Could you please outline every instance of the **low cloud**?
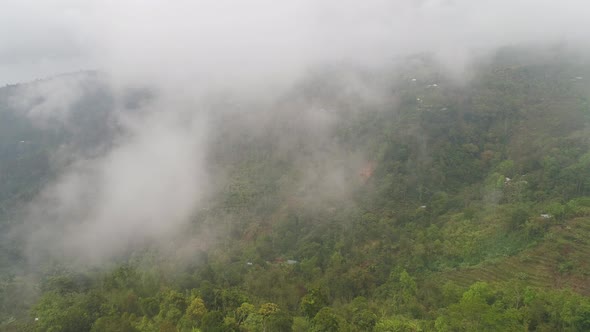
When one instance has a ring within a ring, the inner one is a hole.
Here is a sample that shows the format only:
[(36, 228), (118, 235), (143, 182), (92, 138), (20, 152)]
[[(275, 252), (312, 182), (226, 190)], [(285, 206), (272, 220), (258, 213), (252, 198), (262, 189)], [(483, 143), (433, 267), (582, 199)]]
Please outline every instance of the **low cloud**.
[(31, 205), (28, 220), (35, 225), (30, 239), (32, 256), (41, 249), (48, 249), (67, 257), (99, 258), (115, 254), (125, 249), (135, 241), (152, 237), (165, 237), (188, 221), (199, 201), (207, 190), (207, 178), (204, 173), (203, 158), (206, 149), (203, 145), (205, 130), (196, 119), (179, 118), (176, 113), (153, 112), (142, 115), (140, 119), (124, 119), (125, 134), (116, 145), (104, 155), (90, 160), (79, 160), (70, 165), (56, 181), (47, 187)]

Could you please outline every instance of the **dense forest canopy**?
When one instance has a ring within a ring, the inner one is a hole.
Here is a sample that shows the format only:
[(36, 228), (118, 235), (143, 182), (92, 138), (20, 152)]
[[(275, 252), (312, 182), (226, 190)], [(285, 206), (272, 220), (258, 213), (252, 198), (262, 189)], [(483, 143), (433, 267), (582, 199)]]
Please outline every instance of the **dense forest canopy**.
[[(342, 65), (318, 66), (279, 97), (259, 101), (215, 93), (200, 104), (197, 125), (181, 113), (179, 117), (154, 116), (150, 108), (158, 92), (139, 85), (116, 94), (101, 72), (83, 72), (0, 88), (0, 329), (10, 331), (582, 331), (590, 329), (589, 239), (590, 225), (590, 58), (559, 47), (507, 47), (474, 64), (467, 77), (459, 81), (427, 53), (409, 57), (379, 68)], [(77, 92), (65, 106), (53, 98), (59, 89)], [(154, 130), (134, 131), (132, 119), (147, 119), (140, 124)], [(162, 133), (159, 123), (173, 123), (174, 136)], [(182, 181), (199, 181), (199, 190), (187, 190)], [(135, 196), (122, 202), (109, 198), (122, 193)], [(128, 159), (125, 147), (137, 147)], [(157, 187), (164, 195), (149, 195)]]

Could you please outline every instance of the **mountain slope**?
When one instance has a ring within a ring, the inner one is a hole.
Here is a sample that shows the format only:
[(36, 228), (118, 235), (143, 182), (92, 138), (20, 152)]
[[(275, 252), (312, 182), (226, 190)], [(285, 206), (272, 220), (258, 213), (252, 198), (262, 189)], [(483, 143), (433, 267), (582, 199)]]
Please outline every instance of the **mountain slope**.
[[(205, 331), (403, 331), (584, 330), (590, 326), (590, 306), (587, 259), (590, 247), (586, 234), (590, 231), (590, 79), (590, 67), (583, 58), (554, 49), (507, 48), (473, 68), (470, 79), (459, 83), (426, 55), (405, 59), (400, 66), (379, 69), (337, 67), (317, 69), (281, 97), (271, 102), (244, 102), (214, 96), (208, 105), (206, 167), (212, 188), (187, 223), (179, 226), (172, 240), (144, 239), (104, 265), (87, 268), (51, 256), (46, 267), (35, 266), (33, 274), (14, 267), (28, 259), (21, 247), (1, 248), (4, 255), (12, 249), (20, 259), (5, 258), (2, 294), (16, 294), (22, 285), (41, 291), (30, 313), (39, 320), (32, 320), (22, 308), (30, 306), (14, 296), (3, 297), (2, 328), (18, 330), (99, 331), (189, 331), (197, 329)], [(10, 207), (13, 199), (25, 205), (53, 175), (64, 170), (64, 164), (41, 164), (58, 153), (60, 144), (69, 144), (78, 156), (98, 156), (117, 144), (124, 135), (111, 115), (116, 113), (116, 98), (103, 93), (98, 111), (94, 99), (82, 101), (72, 114), (81, 114), (78, 122), (49, 130), (34, 126), (24, 117), (8, 119), (18, 113), (3, 111), (0, 115), (21, 126), (6, 126), (0, 165), (11, 175), (0, 180), (18, 183), (0, 201)], [(20, 141), (36, 135), (45, 145), (19, 158)], [(141, 112), (141, 102), (149, 103), (158, 96), (144, 93), (130, 110)], [(2, 225), (6, 228), (19, 221), (5, 216)], [(21, 160), (28, 160), (24, 166), (10, 166)], [(78, 134), (95, 127), (91, 136)]]

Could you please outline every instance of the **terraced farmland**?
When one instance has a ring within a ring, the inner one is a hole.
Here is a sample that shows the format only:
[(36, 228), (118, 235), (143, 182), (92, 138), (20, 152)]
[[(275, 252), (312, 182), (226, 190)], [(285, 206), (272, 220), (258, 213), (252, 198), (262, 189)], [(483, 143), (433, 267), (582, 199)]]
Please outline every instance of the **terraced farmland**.
[(477, 281), (498, 282), (514, 279), (522, 280), (532, 286), (543, 287), (570, 288), (584, 295), (590, 295), (590, 217), (569, 220), (562, 225), (553, 226), (540, 244), (517, 255), (505, 258), (493, 263), (489, 263), (439, 274), (436, 278), (452, 281), (461, 287), (467, 287)]

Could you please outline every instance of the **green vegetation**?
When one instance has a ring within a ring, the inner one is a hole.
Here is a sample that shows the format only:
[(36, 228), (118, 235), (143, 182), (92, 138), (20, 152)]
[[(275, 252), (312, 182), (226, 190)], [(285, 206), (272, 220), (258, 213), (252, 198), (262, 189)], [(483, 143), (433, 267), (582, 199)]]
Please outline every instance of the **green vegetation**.
[[(590, 131), (590, 79), (590, 67), (583, 61), (552, 51), (540, 61), (515, 48), (500, 51), (490, 64), (479, 66), (466, 86), (447, 79), (427, 57), (417, 57), (407, 66), (388, 75), (351, 70), (371, 84), (381, 84), (385, 93), (374, 100), (346, 89), (338, 70), (326, 70), (311, 76), (275, 105), (251, 112), (217, 113), (213, 120), (209, 160), (213, 175), (223, 183), (190, 223), (187, 234), (219, 234), (214, 245), (192, 251), (189, 258), (170, 255), (155, 245), (140, 248), (100, 269), (84, 269), (64, 261), (24, 272), (24, 253), (16, 240), (1, 242), (0, 331), (534, 331), (590, 331)], [(8, 177), (0, 177), (1, 226), (8, 228), (19, 216), (8, 207), (29, 201), (57, 170), (46, 162), (62, 142), (76, 141), (75, 136), (33, 127), (22, 118), (8, 119), (14, 112), (2, 104), (0, 126), (10, 121), (16, 124), (1, 128), (0, 162)], [(298, 114), (291, 105), (339, 110), (333, 114)], [(109, 145), (107, 129), (87, 144), (95, 146)], [(264, 124), (247, 125), (249, 117), (265, 118)], [(24, 136), (35, 143), (19, 148)], [(323, 116), (329, 118), (328, 125), (318, 125)]]

